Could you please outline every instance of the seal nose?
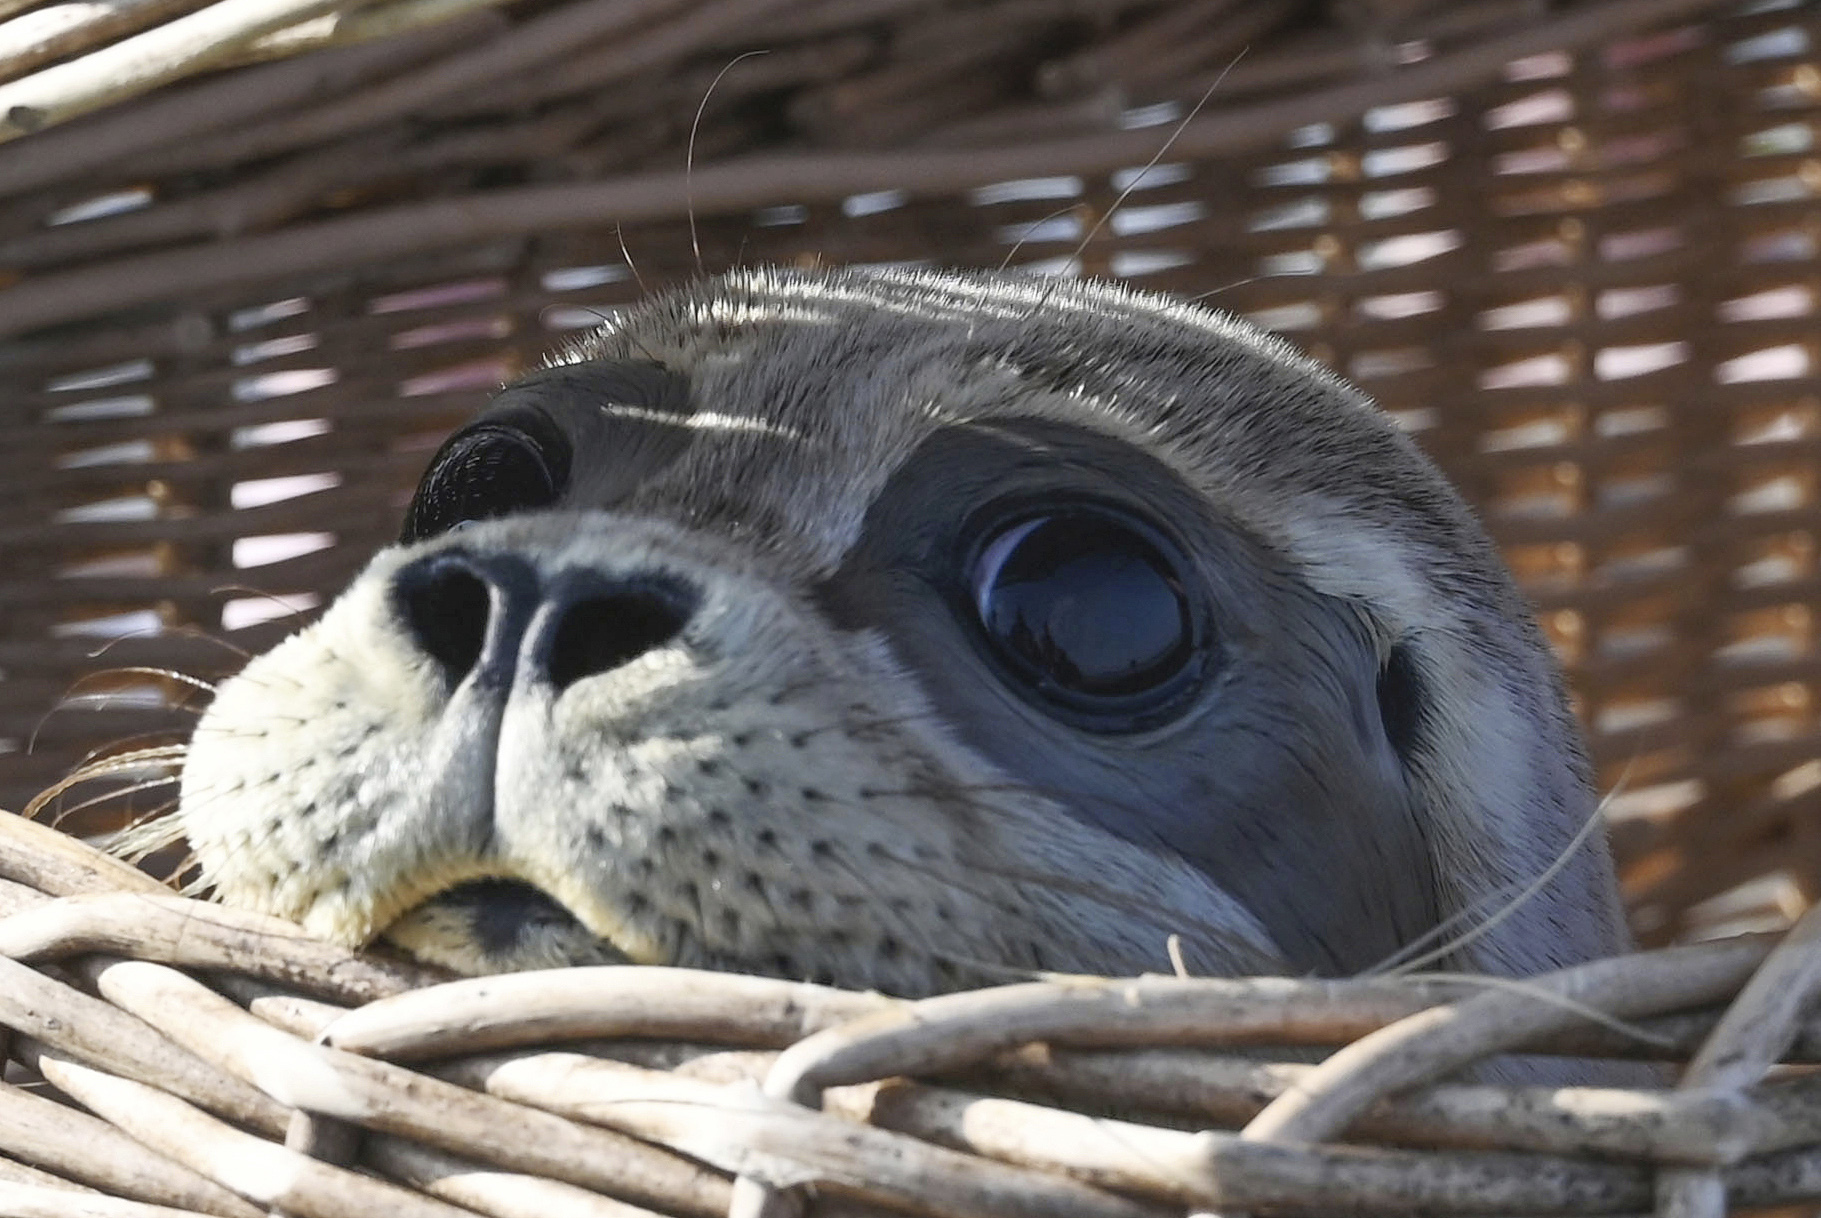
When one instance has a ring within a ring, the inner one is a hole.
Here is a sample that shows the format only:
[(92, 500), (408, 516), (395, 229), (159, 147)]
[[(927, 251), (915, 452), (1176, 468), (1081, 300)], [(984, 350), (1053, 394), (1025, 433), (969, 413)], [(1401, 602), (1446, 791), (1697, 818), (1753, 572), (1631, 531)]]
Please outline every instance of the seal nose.
[(545, 681), (560, 692), (580, 679), (613, 670), (676, 638), (694, 611), (694, 599), (671, 580), (637, 575), (612, 577), (591, 571), (566, 571), (544, 581), (530, 564), (514, 557), (445, 551), (401, 567), (393, 579), (398, 617), (414, 643), (441, 668), (453, 687), (470, 678), (505, 687), (516, 679)]

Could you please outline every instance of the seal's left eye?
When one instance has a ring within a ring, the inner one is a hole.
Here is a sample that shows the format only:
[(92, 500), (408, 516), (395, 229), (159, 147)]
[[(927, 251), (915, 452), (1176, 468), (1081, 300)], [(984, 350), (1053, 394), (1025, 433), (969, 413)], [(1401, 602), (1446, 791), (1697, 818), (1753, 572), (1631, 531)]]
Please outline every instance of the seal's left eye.
[(1082, 508), (1013, 517), (989, 531), (974, 553), (969, 575), (974, 612), (991, 648), (1021, 686), (1064, 708), (1089, 714), (1147, 709), (1173, 690), (1196, 656), (1196, 623), (1183, 578), (1163, 541), (1113, 512)]
[(400, 539), (410, 542), (436, 536), (460, 524), (550, 506), (560, 497), (568, 477), (568, 442), (553, 427), (525, 428), (506, 421), (488, 421), (475, 424), (451, 437), (433, 459), (407, 511)]

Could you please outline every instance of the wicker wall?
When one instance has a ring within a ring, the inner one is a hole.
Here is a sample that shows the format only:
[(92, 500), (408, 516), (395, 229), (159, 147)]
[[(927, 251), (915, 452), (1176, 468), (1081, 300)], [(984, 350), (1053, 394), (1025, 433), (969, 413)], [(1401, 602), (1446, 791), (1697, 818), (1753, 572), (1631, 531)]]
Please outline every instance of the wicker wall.
[[(282, 635), (389, 538), (422, 459), (505, 375), (639, 291), (697, 269), (675, 172), (697, 99), (741, 47), (772, 49), (729, 70), (703, 116), (695, 184), (701, 264), (924, 260), (1118, 276), (1254, 316), (1365, 384), (1436, 456), (1485, 515), (1568, 665), (1591, 734), (1640, 931), (1653, 939), (1720, 922), (1785, 917), (1821, 884), (1821, 722), (1817, 722), (1821, 403), (1815, 364), (1821, 237), (1821, 13), (1812, 3), (1583, 5), (1556, 19), (1570, 50), (1540, 48), (1538, 6), (1475, 4), (1399, 18), (1396, 6), (1017, 4), (940, 6), (846, 1), (752, 19), (749, 4), (669, 5), (634, 37), (424, 102), (423, 76), (586, 3), (328, 53), (346, 94), (210, 132), (170, 125), (183, 89), (0, 148), (0, 328), (0, 495), (0, 806), (15, 807), (97, 745), (181, 729), (203, 695), (142, 665), (213, 677)], [(1113, 212), (1120, 191), (1240, 46), (1250, 45), (1201, 119)], [(776, 145), (792, 154), (728, 168), (729, 155)], [(144, 151), (119, 151), (124, 122), (148, 130)], [(248, 71), (187, 87), (231, 89)]]

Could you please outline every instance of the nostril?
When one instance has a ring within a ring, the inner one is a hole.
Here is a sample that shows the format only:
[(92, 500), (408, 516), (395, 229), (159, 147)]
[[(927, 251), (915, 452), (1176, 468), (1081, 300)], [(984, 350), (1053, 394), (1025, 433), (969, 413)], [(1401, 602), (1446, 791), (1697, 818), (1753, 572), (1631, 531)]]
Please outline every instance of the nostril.
[(488, 585), (474, 573), (456, 566), (445, 566), (402, 584), (398, 590), (404, 623), (419, 647), (442, 667), (452, 685), (459, 684), (478, 662), (485, 646), (491, 613), (491, 596)]
[(670, 641), (682, 630), (693, 608), (681, 597), (658, 590), (632, 590), (580, 599), (567, 607), (558, 623), (545, 658), (546, 675), (558, 691), (583, 678), (613, 670)]

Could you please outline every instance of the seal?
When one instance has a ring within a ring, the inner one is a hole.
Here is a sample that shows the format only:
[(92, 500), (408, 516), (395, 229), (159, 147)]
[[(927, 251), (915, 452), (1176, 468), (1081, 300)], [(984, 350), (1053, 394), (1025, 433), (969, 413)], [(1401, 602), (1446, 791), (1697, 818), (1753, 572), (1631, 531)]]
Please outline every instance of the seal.
[(648, 299), (509, 387), (436, 453), (410, 505), (400, 543), (381, 551), (321, 618), (222, 685), (191, 740), (176, 817), (213, 892), (355, 946), (380, 937), (466, 973), (618, 960), (731, 969), (918, 995), (1048, 971), (1121, 975), (1169, 967), (1172, 936), (1192, 972), (1349, 974), (1478, 922), (1448, 959), (1457, 968), (1524, 974), (1619, 950), (1625, 934), (1604, 842), (1577, 834), (1596, 812), (1586, 766), (1553, 660), (1483, 531), (1439, 473), (1363, 393), (1235, 318), (1111, 286), (994, 273), (745, 270)]

